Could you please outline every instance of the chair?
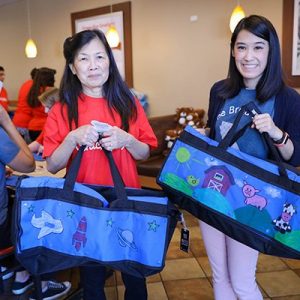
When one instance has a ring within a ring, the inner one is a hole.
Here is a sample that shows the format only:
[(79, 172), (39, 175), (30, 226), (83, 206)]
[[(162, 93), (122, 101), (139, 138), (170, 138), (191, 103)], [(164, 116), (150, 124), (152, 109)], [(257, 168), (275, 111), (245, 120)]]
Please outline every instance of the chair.
[(158, 147), (152, 150), (148, 159), (140, 161), (138, 161), (137, 166), (138, 174), (142, 176), (154, 177), (155, 178), (158, 174), (162, 166), (165, 156), (163, 153), (166, 149), (166, 145), (165, 136), (166, 130), (170, 129), (175, 128), (177, 123), (175, 119), (176, 115), (172, 114), (173, 115), (167, 115), (149, 118), (149, 122), (157, 138), (158, 142)]

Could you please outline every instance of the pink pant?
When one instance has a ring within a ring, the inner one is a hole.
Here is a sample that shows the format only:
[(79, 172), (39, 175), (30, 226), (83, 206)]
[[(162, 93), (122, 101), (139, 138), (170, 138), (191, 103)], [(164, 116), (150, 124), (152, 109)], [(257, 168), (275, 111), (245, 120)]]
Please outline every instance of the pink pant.
[(237, 300), (262, 300), (263, 298), (255, 280), (256, 267), (258, 256), (258, 252), (255, 250), (230, 238), (218, 230), (201, 221), (199, 221), (205, 246), (212, 270), (213, 274), (213, 279), (214, 295), (216, 300)]

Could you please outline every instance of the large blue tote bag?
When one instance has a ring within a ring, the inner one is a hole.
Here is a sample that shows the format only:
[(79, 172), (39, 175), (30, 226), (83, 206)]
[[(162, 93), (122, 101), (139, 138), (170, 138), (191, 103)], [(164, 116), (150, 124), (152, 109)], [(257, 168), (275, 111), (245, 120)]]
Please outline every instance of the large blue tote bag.
[(16, 194), (14, 214), (16, 256), (23, 266), (32, 274), (38, 275), (85, 264), (91, 262), (95, 262), (138, 277), (144, 277), (160, 272), (164, 266), (167, 249), (179, 217), (179, 212), (163, 192), (141, 189), (125, 188), (121, 177), (114, 162), (111, 152), (105, 151), (109, 160), (112, 175), (115, 186), (94, 186), (75, 183), (84, 147), (81, 147), (68, 172), (65, 179), (49, 177), (21, 177), (16, 186)]
[[(195, 216), (233, 238), (263, 253), (290, 258), (300, 258), (300, 179), (298, 170), (282, 162), (278, 152), (267, 133), (262, 135), (269, 148), (275, 161), (266, 161), (241, 152), (231, 146), (243, 133), (252, 121), (250, 117), (260, 112), (252, 102), (242, 107), (231, 129), (220, 143), (202, 135), (192, 128), (188, 126), (174, 144), (157, 178), (157, 182), (169, 193), (172, 201)], [(244, 126), (239, 125), (241, 118), (246, 112), (249, 116), (249, 123)]]

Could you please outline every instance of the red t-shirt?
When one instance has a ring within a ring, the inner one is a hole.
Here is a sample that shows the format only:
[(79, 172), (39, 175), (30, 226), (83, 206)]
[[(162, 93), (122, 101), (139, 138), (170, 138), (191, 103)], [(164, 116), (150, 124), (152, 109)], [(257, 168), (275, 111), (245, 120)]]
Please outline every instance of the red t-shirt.
[(0, 104), (4, 107), (7, 112), (8, 110), (8, 95), (6, 90), (3, 86), (0, 92)]
[(36, 107), (29, 106), (27, 98), (33, 83), (33, 80), (27, 80), (21, 87), (19, 91), (17, 108), (13, 118), (13, 122), (15, 126), (24, 128), (28, 128), (30, 130), (37, 131), (41, 131), (46, 121), (47, 115), (45, 112), (44, 105), (40, 104)]
[(32, 110), (32, 117), (29, 122), (28, 125), (28, 130), (38, 131), (42, 131), (44, 126), (46, 122), (47, 116), (48, 115), (45, 111), (45, 107), (41, 104), (39, 106), (31, 108)]
[(32, 86), (33, 82), (33, 80), (27, 80), (27, 81), (23, 83), (19, 90), (17, 107), (15, 113), (14, 112), (13, 122), (15, 126), (24, 128), (28, 128), (28, 124), (30, 120), (32, 117), (32, 108), (28, 105), (27, 100), (28, 94)]
[[(85, 149), (77, 179), (78, 182), (92, 184), (113, 185), (110, 171), (108, 161), (99, 144), (95, 143), (93, 147), (88, 147)], [(107, 100), (103, 98), (94, 98), (84, 95), (83, 98), (78, 100), (79, 127), (85, 125), (90, 124), (91, 120), (96, 120), (107, 123), (113, 126), (121, 127), (121, 120), (119, 115), (114, 110), (112, 115), (109, 110)], [(63, 117), (61, 113), (61, 103), (57, 103), (52, 108), (48, 115), (47, 121), (44, 130), (44, 157), (51, 156), (54, 151), (63, 141), (69, 131), (66, 106), (63, 107)], [(131, 187), (140, 187), (135, 160), (125, 147), (123, 150), (117, 149), (112, 151), (113, 156), (126, 186)], [(137, 107), (137, 120), (130, 123), (129, 133), (140, 141), (145, 143), (152, 147), (157, 147), (157, 140), (153, 131), (149, 124), (148, 120), (142, 107), (137, 99), (136, 103)]]

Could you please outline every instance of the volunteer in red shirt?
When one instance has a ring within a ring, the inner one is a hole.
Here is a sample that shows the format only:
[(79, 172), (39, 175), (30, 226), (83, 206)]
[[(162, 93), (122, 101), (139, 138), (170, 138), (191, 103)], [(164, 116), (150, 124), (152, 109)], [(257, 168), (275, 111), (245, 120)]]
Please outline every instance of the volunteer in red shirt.
[(5, 71), (3, 67), (1, 65), (0, 68), (0, 104), (4, 107), (7, 112), (8, 110), (8, 95), (6, 90), (3, 86), (3, 84), (5, 77)]
[[(59, 89), (55, 87), (48, 87), (45, 92), (41, 94), (38, 98), (41, 103), (43, 106), (46, 113), (50, 113), (49, 112), (54, 104), (54, 103), (58, 101), (59, 97)], [(28, 146), (31, 151), (38, 154), (42, 154), (44, 149), (43, 145), (44, 133), (44, 128), (42, 132), (35, 141), (31, 142)]]
[(19, 90), (18, 97), (17, 107), (13, 117), (13, 122), (17, 129), (21, 135), (25, 140), (28, 144), (31, 141), (29, 136), (28, 129), (28, 124), (30, 120), (32, 117), (32, 110), (30, 106), (28, 105), (27, 100), (28, 95), (31, 88), (33, 84), (33, 80), (38, 70), (37, 68), (33, 68), (31, 71), (30, 76), (31, 74), (31, 79), (26, 80), (21, 86)]
[[(55, 173), (67, 166), (80, 145), (86, 145), (77, 180), (78, 182), (96, 184), (113, 185), (108, 162), (102, 148), (111, 151), (126, 186), (131, 187), (140, 187), (136, 166), (136, 160), (145, 159), (150, 155), (150, 147), (157, 147), (157, 140), (142, 108), (138, 101), (134, 98), (129, 89), (122, 79), (119, 72), (111, 50), (103, 33), (97, 30), (87, 30), (78, 33), (71, 37), (66, 39), (64, 43), (64, 54), (66, 63), (60, 87), (60, 102), (55, 104), (49, 113), (44, 132), (44, 156), (46, 157), (48, 170)], [(98, 265), (81, 267), (81, 280), (84, 290), (84, 300), (105, 300), (104, 288), (105, 278), (105, 267)], [(122, 277), (126, 288), (125, 293), (125, 300), (147, 300), (147, 295), (146, 283), (144, 278), (139, 278), (123, 273)], [(99, 133), (90, 123), (94, 120), (110, 124), (110, 129), (104, 131), (104, 137), (98, 142)]]
[(43, 106), (38, 99), (38, 96), (44, 92), (48, 87), (52, 87), (54, 86), (56, 70), (45, 67), (37, 69), (34, 75), (34, 78), (32, 82), (28, 81), (22, 86), (19, 92), (18, 106), (13, 119), (14, 124), (20, 129), (21, 134), (23, 128), (23, 133), (26, 133), (24, 129), (27, 129), (29, 134), (30, 140), (33, 141), (37, 139), (39, 135), (42, 131), (47, 117), (47, 113), (45, 113)]

